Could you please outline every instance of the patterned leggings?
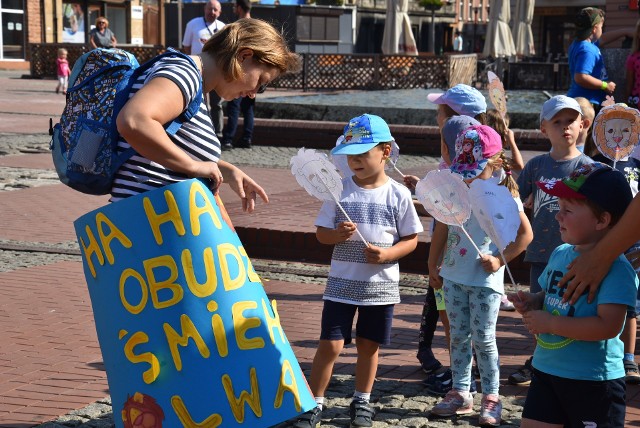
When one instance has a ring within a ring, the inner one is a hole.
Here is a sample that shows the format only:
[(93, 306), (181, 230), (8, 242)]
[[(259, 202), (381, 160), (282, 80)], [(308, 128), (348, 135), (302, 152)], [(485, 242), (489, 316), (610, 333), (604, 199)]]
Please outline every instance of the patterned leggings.
[(500, 305), (501, 295), (492, 289), (485, 287), (478, 287), (462, 285), (445, 279), (443, 286), (447, 313), (449, 318), (451, 347), (450, 352), (453, 381), (453, 388), (460, 391), (468, 391), (470, 386), (472, 361), (471, 340), (476, 351), (477, 363), (480, 373), (483, 394), (498, 394), (499, 388), (499, 358), (496, 340), (496, 324)]

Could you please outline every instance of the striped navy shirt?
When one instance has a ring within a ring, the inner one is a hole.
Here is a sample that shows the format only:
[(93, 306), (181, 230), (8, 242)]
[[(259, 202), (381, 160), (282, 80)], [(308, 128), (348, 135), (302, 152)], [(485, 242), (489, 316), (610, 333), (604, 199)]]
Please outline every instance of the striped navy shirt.
[[(111, 198), (112, 202), (170, 184), (182, 181), (189, 178), (184, 174), (170, 170), (138, 154), (134, 154), (131, 158), (122, 165), (116, 175), (111, 192)], [(172, 141), (195, 160), (218, 162), (221, 152), (221, 145), (216, 136), (204, 96), (199, 110), (193, 118), (183, 124), (176, 134), (169, 136)], [(168, 57), (159, 61), (145, 73), (139, 77), (133, 86), (129, 98), (133, 96), (145, 84), (155, 77), (167, 78), (177, 85), (183, 94), (185, 108), (195, 97), (201, 81), (200, 72), (187, 59), (175, 57)], [(127, 149), (131, 146), (121, 137), (117, 148), (122, 151)]]

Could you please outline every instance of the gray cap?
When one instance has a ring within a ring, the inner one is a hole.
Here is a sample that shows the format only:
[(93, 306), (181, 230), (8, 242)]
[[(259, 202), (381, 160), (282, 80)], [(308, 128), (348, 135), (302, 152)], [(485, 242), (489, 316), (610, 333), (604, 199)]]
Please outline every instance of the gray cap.
[(553, 118), (557, 113), (564, 109), (571, 109), (576, 111), (582, 115), (582, 111), (580, 106), (578, 102), (573, 98), (563, 95), (558, 95), (553, 97), (548, 100), (543, 104), (542, 109), (540, 116), (540, 123), (544, 120), (549, 120)]
[(443, 127), (441, 132), (449, 151), (449, 155), (453, 158), (455, 155), (455, 145), (457, 137), (461, 132), (472, 126), (482, 125), (477, 120), (469, 116), (462, 115), (460, 116), (453, 116), (448, 119)]

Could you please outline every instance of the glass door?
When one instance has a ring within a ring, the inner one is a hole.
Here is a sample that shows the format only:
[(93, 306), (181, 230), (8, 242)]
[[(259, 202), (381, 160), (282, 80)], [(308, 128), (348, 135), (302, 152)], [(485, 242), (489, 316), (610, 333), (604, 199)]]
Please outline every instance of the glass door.
[(9, 59), (13, 60), (25, 58), (25, 38), (24, 15), (24, 0), (0, 0), (0, 23), (2, 30), (0, 38), (0, 60)]

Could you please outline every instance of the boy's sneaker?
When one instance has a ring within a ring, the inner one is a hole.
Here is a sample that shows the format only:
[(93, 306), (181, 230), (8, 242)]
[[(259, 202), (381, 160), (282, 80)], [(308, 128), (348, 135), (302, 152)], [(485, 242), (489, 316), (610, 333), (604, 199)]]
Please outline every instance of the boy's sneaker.
[(629, 384), (640, 384), (640, 374), (638, 368), (638, 366), (636, 362), (632, 360), (624, 360), (623, 363), (624, 363), (625, 377), (625, 382)]
[(363, 401), (353, 400), (350, 405), (350, 428), (359, 427), (372, 427), (373, 425), (372, 419), (375, 415), (375, 411), (370, 407), (369, 403)]
[(531, 383), (532, 365), (532, 357), (528, 358), (522, 367), (508, 377), (508, 382), (513, 385), (523, 386), (527, 386)]
[(319, 407), (315, 407), (315, 408), (308, 411), (299, 416), (297, 420), (293, 425), (294, 428), (315, 428), (321, 421), (322, 411)]
[(442, 368), (442, 364), (439, 361), (435, 360), (435, 362), (429, 365), (426, 364), (421, 361), (420, 363), (421, 367), (421, 368), (425, 374), (430, 375)]
[(508, 311), (512, 312), (515, 311), (515, 307), (512, 302), (510, 302), (507, 298), (506, 294), (503, 294), (501, 298), (500, 309), (500, 310), (504, 311)]
[(479, 420), (479, 425), (483, 427), (493, 427), (501, 425), (501, 419), (502, 405), (499, 396), (495, 394), (488, 394), (483, 397), (482, 402), (480, 415)]
[(468, 392), (463, 392), (451, 389), (446, 395), (442, 401), (432, 408), (431, 413), (433, 415), (443, 417), (458, 415), (468, 414), (473, 412), (473, 396)]

